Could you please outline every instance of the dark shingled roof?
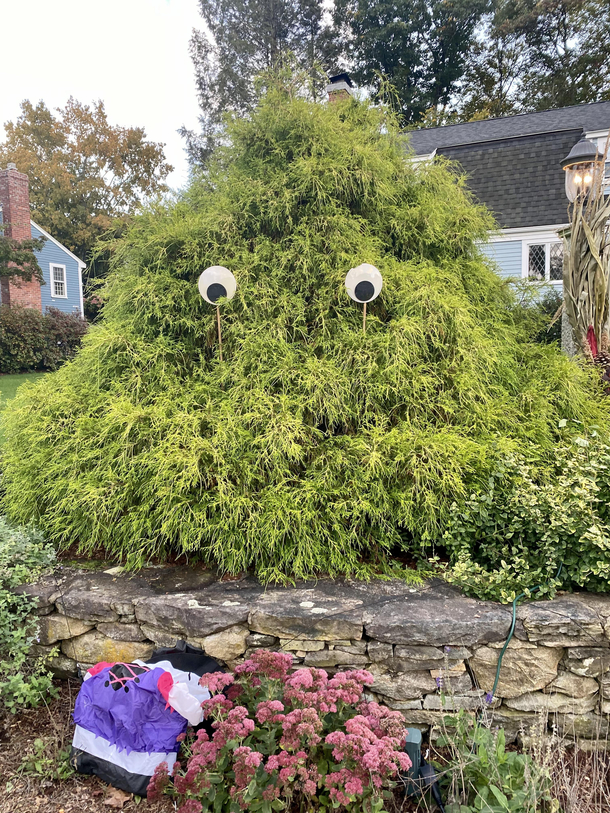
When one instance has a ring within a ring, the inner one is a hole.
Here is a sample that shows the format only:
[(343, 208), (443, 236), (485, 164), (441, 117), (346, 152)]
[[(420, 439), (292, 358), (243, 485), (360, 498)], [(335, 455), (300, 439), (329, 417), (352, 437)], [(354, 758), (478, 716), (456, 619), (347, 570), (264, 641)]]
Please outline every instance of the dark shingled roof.
[(461, 145), (500, 140), (522, 136), (579, 128), (586, 132), (610, 129), (610, 101), (600, 102), (518, 115), (413, 131), (408, 134), (411, 145), (417, 155), (431, 154), (434, 150)]
[(568, 222), (567, 207), (568, 203), (564, 189), (564, 173), (559, 163), (581, 136), (580, 128), (563, 131), (439, 149), (437, 153), (459, 162), (468, 176), (468, 185), (478, 200), (488, 206), (495, 215), (501, 228), (521, 228), (531, 226), (554, 225)]

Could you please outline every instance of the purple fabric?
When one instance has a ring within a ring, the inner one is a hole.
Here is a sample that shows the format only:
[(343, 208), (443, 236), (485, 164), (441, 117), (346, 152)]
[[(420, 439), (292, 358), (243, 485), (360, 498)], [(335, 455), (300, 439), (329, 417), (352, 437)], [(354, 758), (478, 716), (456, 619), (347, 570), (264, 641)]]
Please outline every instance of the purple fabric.
[(168, 706), (157, 686), (159, 680), (165, 673), (163, 669), (156, 668), (137, 676), (137, 681), (132, 679), (118, 683), (111, 673), (112, 667), (108, 667), (84, 681), (77, 697), (73, 716), (74, 722), (98, 736), (102, 736), (122, 750), (143, 752), (178, 751), (177, 736), (187, 730), (187, 721)]

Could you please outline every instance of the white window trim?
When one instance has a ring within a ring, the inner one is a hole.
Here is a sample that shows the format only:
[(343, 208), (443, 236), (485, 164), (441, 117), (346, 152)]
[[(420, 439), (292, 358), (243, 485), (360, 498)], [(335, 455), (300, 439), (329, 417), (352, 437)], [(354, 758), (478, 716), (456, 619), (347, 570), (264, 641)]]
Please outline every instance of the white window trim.
[[(67, 285), (67, 272), (66, 265), (60, 263), (51, 262), (49, 265), (50, 272), (51, 294), (51, 298), (55, 299), (59, 298), (66, 299), (68, 298)], [(65, 294), (61, 295), (55, 293), (53, 273), (53, 268), (59, 268), (63, 269), (64, 282), (64, 286)]]
[[(541, 233), (536, 236), (532, 235), (522, 241), (522, 278), (528, 282), (558, 286), (562, 285), (563, 280), (552, 280), (549, 278), (550, 264), (550, 246), (553, 244), (561, 244), (562, 241), (555, 232), (549, 233)], [(529, 277), (529, 245), (545, 245), (545, 280), (536, 280)]]

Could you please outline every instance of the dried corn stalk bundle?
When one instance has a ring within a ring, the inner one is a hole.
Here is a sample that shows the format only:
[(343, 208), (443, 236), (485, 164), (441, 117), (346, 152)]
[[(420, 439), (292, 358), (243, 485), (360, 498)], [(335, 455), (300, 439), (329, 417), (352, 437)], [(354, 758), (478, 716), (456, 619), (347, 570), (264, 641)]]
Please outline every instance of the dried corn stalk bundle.
[(605, 353), (609, 348), (610, 312), (610, 226), (610, 196), (605, 196), (604, 191), (607, 181), (603, 170), (607, 153), (607, 146), (606, 153), (589, 194), (578, 198), (573, 205), (571, 228), (564, 235), (564, 254), (563, 279), (565, 307), (578, 347), (588, 360), (594, 361), (600, 352)]

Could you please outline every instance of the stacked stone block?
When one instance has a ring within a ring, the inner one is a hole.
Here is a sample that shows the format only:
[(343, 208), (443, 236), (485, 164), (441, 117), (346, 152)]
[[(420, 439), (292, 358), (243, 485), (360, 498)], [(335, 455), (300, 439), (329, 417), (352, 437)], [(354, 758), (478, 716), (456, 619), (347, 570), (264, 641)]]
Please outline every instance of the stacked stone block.
[(264, 588), (254, 580), (218, 582), (207, 572), (168, 567), (148, 569), (133, 577), (114, 571), (94, 574), (68, 570), (24, 589), (37, 600), (40, 632), (34, 654), (47, 654), (60, 647), (52, 662), (58, 675), (72, 675), (98, 661), (125, 661), (147, 657), (155, 646), (173, 645), (179, 637), (204, 649), (206, 653), (232, 668), (260, 647), (292, 653), (295, 666), (321, 667), (332, 673), (343, 669), (367, 668), (375, 678), (369, 697), (401, 711), (409, 725), (425, 728), (438, 725), (445, 714), (460, 709), (482, 712), (512, 738), (545, 714), (564, 736), (580, 738), (606, 737), (610, 710), (610, 597), (580, 593), (520, 606), (515, 633), (504, 656), (496, 697), (490, 698), (499, 656), (511, 625), (511, 611), (506, 606), (467, 598), (439, 580), (414, 589), (399, 581), (371, 583), (323, 581), (291, 587)]

